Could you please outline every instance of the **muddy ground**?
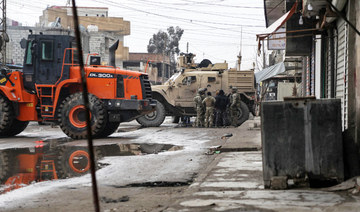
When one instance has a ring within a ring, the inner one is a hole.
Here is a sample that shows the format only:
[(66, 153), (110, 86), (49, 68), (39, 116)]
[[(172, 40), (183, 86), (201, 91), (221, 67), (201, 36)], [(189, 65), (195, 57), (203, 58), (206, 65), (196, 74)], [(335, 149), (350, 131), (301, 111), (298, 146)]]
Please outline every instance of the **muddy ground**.
[[(213, 161), (217, 154), (210, 150), (212, 147), (221, 145), (226, 142), (226, 138), (220, 138), (224, 135), (232, 133), (237, 128), (203, 128), (181, 127), (175, 124), (166, 124), (159, 128), (139, 129), (136, 123), (122, 125), (118, 133), (105, 141), (107, 143), (132, 143), (147, 142), (168, 143), (181, 146), (182, 143), (184, 150), (179, 150), (174, 153), (159, 153), (151, 155), (126, 157), (122, 159), (131, 161), (127, 169), (120, 165), (97, 171), (99, 194), (101, 211), (161, 211), (167, 208), (176, 201), (197, 177)], [(90, 211), (94, 210), (89, 174), (78, 179), (63, 179), (56, 182), (46, 182), (36, 183), (0, 196), (0, 211)], [(18, 138), (35, 138), (39, 129), (34, 125)], [(46, 135), (62, 134), (58, 129), (47, 126), (41, 126)], [(120, 163), (113, 157), (106, 157), (99, 163)], [(7, 145), (7, 141), (1, 140), (0, 145)], [(95, 145), (104, 142), (95, 140)], [(145, 134), (135, 134), (140, 130)], [(106, 176), (108, 171), (110, 177)], [(160, 136), (152, 139), (156, 135)], [(116, 171), (120, 172), (114, 175)]]

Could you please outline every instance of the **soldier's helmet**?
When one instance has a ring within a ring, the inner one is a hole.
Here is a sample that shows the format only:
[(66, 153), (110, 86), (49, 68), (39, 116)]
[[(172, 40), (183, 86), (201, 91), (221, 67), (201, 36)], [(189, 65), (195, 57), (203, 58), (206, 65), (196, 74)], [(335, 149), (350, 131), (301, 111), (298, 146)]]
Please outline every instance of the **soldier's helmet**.
[(204, 94), (205, 92), (204, 88), (199, 88), (198, 90), (198, 94)]
[(231, 92), (232, 90), (232, 94), (233, 93), (237, 92), (237, 87), (232, 87)]

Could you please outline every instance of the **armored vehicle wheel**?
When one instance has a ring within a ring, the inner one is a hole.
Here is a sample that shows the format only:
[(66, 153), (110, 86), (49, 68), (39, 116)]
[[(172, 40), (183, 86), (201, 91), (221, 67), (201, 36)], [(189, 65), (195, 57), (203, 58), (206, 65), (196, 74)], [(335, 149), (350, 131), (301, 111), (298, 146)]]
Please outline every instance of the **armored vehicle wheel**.
[[(61, 147), (58, 151), (56, 163), (55, 165), (57, 172), (59, 178), (65, 178), (79, 176), (89, 173), (90, 169), (90, 157), (88, 149), (84, 147)], [(95, 151), (95, 164), (97, 164), (97, 160), (102, 157), (101, 152), (98, 148)]]
[(7, 136), (13, 136), (18, 134), (22, 132), (27, 126), (29, 122), (25, 121), (20, 121), (16, 119), (15, 115), (14, 110), (9, 100), (4, 97), (0, 95), (0, 137)]
[(156, 127), (160, 126), (163, 122), (166, 114), (164, 105), (161, 102), (157, 101), (157, 103), (155, 111), (143, 116), (136, 119), (138, 123), (142, 125), (144, 127)]
[[(58, 119), (62, 130), (65, 134), (74, 139), (80, 139), (87, 138), (86, 118), (85, 113), (85, 108), (83, 104), (83, 98), (81, 93), (75, 93), (66, 98), (62, 103), (59, 109)], [(105, 128), (107, 124), (108, 119), (105, 107), (99, 98), (89, 93), (89, 104), (92, 134), (94, 137), (98, 137), (102, 133)]]
[(240, 107), (238, 109), (238, 115), (239, 113), (238, 120), (238, 124), (239, 126), (247, 120), (248, 120), (249, 116), (249, 109), (245, 103), (241, 101), (240, 103)]

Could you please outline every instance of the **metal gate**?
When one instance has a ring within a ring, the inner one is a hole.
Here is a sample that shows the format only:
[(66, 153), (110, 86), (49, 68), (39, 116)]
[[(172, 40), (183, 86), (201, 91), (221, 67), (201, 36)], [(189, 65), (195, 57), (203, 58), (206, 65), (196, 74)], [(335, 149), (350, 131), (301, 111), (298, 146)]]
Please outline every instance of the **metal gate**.
[(343, 130), (348, 128), (348, 26), (342, 18), (337, 21), (337, 34), (338, 32), (337, 41), (337, 55), (336, 59), (337, 61), (336, 65), (335, 86), (335, 98), (341, 99), (342, 109), (342, 124)]

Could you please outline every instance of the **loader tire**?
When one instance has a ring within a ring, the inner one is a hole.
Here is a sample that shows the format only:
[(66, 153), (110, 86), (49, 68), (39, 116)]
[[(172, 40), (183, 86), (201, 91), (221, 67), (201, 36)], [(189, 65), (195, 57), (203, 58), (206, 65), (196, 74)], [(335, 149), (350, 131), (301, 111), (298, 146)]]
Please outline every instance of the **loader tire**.
[[(83, 98), (82, 93), (75, 93), (66, 98), (62, 103), (59, 109), (58, 118), (59, 123), (62, 130), (65, 134), (74, 139), (82, 139), (87, 138), (87, 130), (86, 123), (85, 108), (83, 104)], [(98, 137), (102, 133), (106, 126), (108, 119), (107, 112), (104, 106), (102, 101), (92, 94), (88, 94), (89, 100), (90, 118), (92, 133), (93, 137)]]
[[(85, 147), (76, 147), (62, 146), (58, 151), (55, 167), (57, 172), (58, 178), (64, 179), (66, 178), (80, 176), (86, 174), (90, 172), (90, 155), (88, 149)], [(100, 149), (95, 149), (95, 166), (97, 169), (97, 160), (102, 157)]]
[(13, 109), (11, 104), (9, 100), (4, 97), (0, 95), (0, 136), (7, 136), (7, 133), (11, 127), (13, 120), (14, 122), (15, 117)]
[(97, 138), (103, 138), (108, 136), (115, 132), (118, 128), (120, 124), (120, 122), (107, 122), (106, 126), (103, 131), (99, 134), (98, 134)]
[(10, 156), (8, 152), (6, 151), (0, 151), (0, 183), (3, 183), (12, 175), (11, 170), (14, 168), (10, 166), (10, 160), (9, 156)]
[(16, 119), (15, 118), (10, 129), (8, 132), (7, 136), (12, 136), (16, 135), (20, 133), (28, 126), (29, 122), (27, 121), (20, 121)]
[(16, 135), (22, 132), (27, 126), (29, 122), (25, 121), (20, 121), (16, 119), (14, 109), (10, 101), (6, 98), (0, 95), (0, 137), (7, 137)]
[(160, 126), (163, 122), (165, 118), (166, 114), (165, 108), (163, 104), (161, 102), (157, 101), (157, 105), (156, 106), (155, 111), (140, 117), (135, 120), (144, 127), (156, 127)]
[(240, 107), (238, 109), (238, 115), (239, 113), (238, 119), (238, 123), (237, 123), (239, 127), (242, 123), (243, 123), (248, 120), (249, 116), (249, 109), (247, 105), (243, 102), (241, 100), (240, 105)]

